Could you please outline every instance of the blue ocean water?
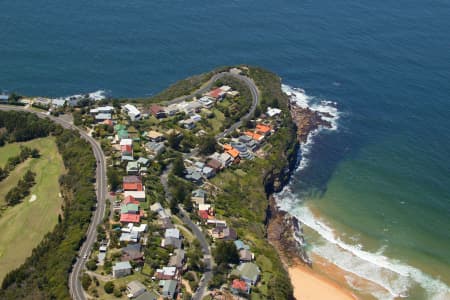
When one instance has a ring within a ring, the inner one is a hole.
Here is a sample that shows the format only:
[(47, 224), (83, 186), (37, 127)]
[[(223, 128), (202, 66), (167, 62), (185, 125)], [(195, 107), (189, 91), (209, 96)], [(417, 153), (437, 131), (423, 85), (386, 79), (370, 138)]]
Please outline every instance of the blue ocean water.
[[(265, 67), (279, 74), (287, 86), (304, 88), (312, 101), (332, 100), (337, 102), (340, 113), (338, 131), (320, 133), (311, 144), (307, 166), (296, 174), (289, 191), (285, 195), (285, 204), (299, 209), (299, 217), (309, 217), (307, 208), (319, 213), (325, 223), (335, 230), (333, 238), (340, 237), (341, 246), (322, 237), (327, 233), (316, 228), (309, 241), (316, 252), (361, 276), (378, 275), (370, 279), (387, 289), (388, 296), (407, 295), (414, 299), (426, 299), (448, 291), (450, 277), (450, 3), (444, 0), (374, 1), (362, 0), (274, 1), (262, 0), (200, 1), (196, 0), (150, 1), (60, 0), (0, 1), (0, 88), (29, 95), (63, 96), (103, 89), (118, 97), (132, 97), (152, 95), (179, 79), (220, 66), (244, 63)], [(365, 253), (344, 252), (338, 257), (332, 257), (330, 249), (358, 245)], [(383, 256), (402, 275), (388, 274), (378, 266)], [(356, 255), (362, 261), (352, 260)], [(357, 269), (364, 263), (363, 270)]]

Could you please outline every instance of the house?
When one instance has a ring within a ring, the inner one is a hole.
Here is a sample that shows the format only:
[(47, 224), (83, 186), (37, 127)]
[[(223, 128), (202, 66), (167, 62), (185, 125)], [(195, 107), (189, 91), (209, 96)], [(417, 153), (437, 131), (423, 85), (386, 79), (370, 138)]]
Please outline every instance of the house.
[(255, 130), (255, 132), (262, 135), (267, 136), (270, 134), (272, 129), (271, 126), (266, 125), (262, 124), (257, 124)]
[(220, 154), (216, 152), (211, 155), (210, 158), (215, 159), (221, 163), (222, 167), (227, 167), (233, 162), (233, 158), (227, 153), (224, 153)]
[(177, 268), (175, 267), (164, 267), (161, 269), (157, 269), (156, 272), (156, 278), (162, 280), (168, 280), (175, 279), (177, 274)]
[(143, 263), (143, 260), (144, 256), (141, 250), (141, 244), (137, 243), (135, 244), (130, 244), (127, 246), (121, 249), (121, 261), (133, 261), (137, 263)]
[(232, 293), (237, 295), (242, 294), (249, 294), (250, 292), (250, 285), (248, 285), (245, 281), (237, 279), (234, 279), (232, 283), (231, 288)]
[(112, 273), (114, 278), (118, 278), (126, 276), (131, 274), (132, 268), (131, 264), (128, 262), (116, 262), (112, 269)]
[(204, 108), (212, 108), (213, 104), (214, 106), (214, 100), (216, 100), (212, 98), (207, 96), (205, 96), (201, 97), (198, 101), (200, 103), (201, 103)]
[(195, 203), (197, 206), (201, 204), (204, 204), (204, 202), (206, 199), (206, 191), (202, 189), (197, 189), (192, 191), (191, 201)]
[(153, 291), (147, 291), (135, 298), (135, 300), (159, 300), (161, 298), (160, 295), (159, 295)]
[(146, 287), (140, 282), (136, 280), (132, 281), (127, 284), (127, 297), (130, 298), (135, 298), (146, 292)]
[(282, 111), (280, 109), (268, 107), (267, 110), (267, 114), (269, 117), (273, 117), (280, 114)]
[(190, 130), (194, 128), (195, 128), (195, 121), (193, 119), (189, 118), (190, 119), (180, 121), (179, 124), (185, 128), (186, 129)]
[(217, 88), (207, 93), (206, 96), (210, 97), (216, 100), (221, 100), (225, 97), (226, 93), (225, 91), (220, 88)]
[(154, 117), (159, 118), (164, 118), (166, 117), (166, 113), (164, 108), (158, 105), (152, 105), (150, 108), (150, 112)]
[(249, 262), (253, 260), (253, 253), (246, 249), (243, 249), (239, 251), (239, 257), (241, 262)]
[(261, 273), (259, 268), (256, 264), (251, 262), (247, 262), (247, 263), (240, 264), (237, 268), (236, 272), (238, 276), (248, 284), (251, 285), (255, 285), (259, 278), (260, 274)]
[(182, 244), (181, 237), (179, 230), (175, 228), (168, 228), (170, 229), (166, 229), (165, 233), (164, 238), (162, 241), (161, 246), (164, 247), (172, 246), (175, 248), (181, 248)]
[(231, 241), (236, 240), (237, 236), (237, 234), (235, 230), (229, 227), (225, 226), (216, 226), (216, 227), (212, 229), (211, 234), (214, 239), (221, 239), (225, 241)]
[[(123, 187), (124, 191), (143, 191), (144, 189), (142, 182), (141, 177), (137, 176), (124, 176), (123, 179)], [(129, 194), (125, 196), (125, 198), (128, 196), (134, 196), (130, 194)]]
[(226, 221), (222, 220), (212, 219), (208, 219), (206, 223), (208, 224), (206, 225), (211, 225), (219, 227), (222, 226), (220, 227), (225, 227), (227, 226)]
[(146, 151), (155, 156), (157, 156), (161, 154), (165, 151), (165, 147), (164, 143), (160, 142), (149, 142), (144, 145)]
[(149, 159), (144, 157), (140, 157), (137, 161), (137, 162), (141, 168), (143, 166), (148, 166), (150, 162), (150, 160)]
[(120, 222), (123, 223), (140, 223), (140, 214), (129, 213), (125, 213), (120, 215)]
[(244, 131), (244, 134), (250, 137), (255, 141), (258, 142), (262, 142), (262, 141), (264, 138), (264, 136), (254, 132), (250, 131), (246, 131), (245, 133)]
[(100, 123), (102, 123), (108, 120), (111, 120), (112, 118), (111, 114), (108, 114), (102, 113), (95, 116), (95, 122)]
[(127, 138), (125, 138), (120, 140), (120, 146), (122, 158), (122, 160), (129, 160), (127, 161), (133, 160), (133, 153), (132, 140)]
[(138, 204), (132, 203), (121, 204), (121, 214), (138, 214), (140, 213), (139, 206)]
[(162, 296), (166, 298), (173, 299), (175, 299), (176, 293), (177, 291), (178, 281), (174, 280), (161, 280), (159, 283), (159, 285), (162, 289)]
[(127, 174), (130, 175), (138, 175), (139, 173), (139, 165), (137, 161), (130, 161), (127, 163), (126, 170)]
[(201, 173), (197, 171), (193, 171), (192, 173), (189, 173), (186, 175), (185, 176), (186, 179), (198, 184), (201, 184), (202, 182), (202, 175)]
[(141, 113), (136, 107), (136, 106), (129, 104), (127, 104), (122, 107), (122, 108), (128, 115), (130, 117), (131, 121), (135, 121), (140, 119), (141, 117)]
[(190, 116), (196, 113), (201, 112), (199, 111), (203, 108), (203, 104), (199, 102), (195, 101), (190, 101), (192, 102), (184, 102), (180, 103), (178, 107), (181, 108), (179, 109), (185, 113), (185, 114)]
[(179, 112), (179, 107), (177, 103), (173, 104), (172, 104), (164, 108), (164, 109), (166, 116), (173, 116)]
[(185, 251), (181, 249), (175, 249), (174, 251), (174, 255), (171, 256), (169, 262), (168, 266), (173, 267), (180, 269), (182, 268), (185, 260)]
[(239, 159), (239, 155), (240, 153), (237, 149), (233, 148), (230, 149), (226, 150), (225, 149), (225, 153), (229, 154), (233, 159), (235, 161)]
[(171, 237), (179, 239), (180, 237), (180, 232), (179, 230), (174, 228), (175, 229), (167, 229), (165, 232), (164, 236), (165, 238), (169, 238)]
[(159, 132), (152, 130), (151, 130), (147, 132), (145, 136), (147, 139), (153, 142), (162, 142), (165, 138), (163, 134)]
[(39, 97), (34, 99), (33, 104), (40, 106), (49, 106), (51, 104), (51, 100), (47, 98), (46, 98)]
[(222, 166), (221, 162), (216, 159), (212, 159), (214, 158), (210, 159), (209, 159), (206, 164), (209, 167), (213, 169), (216, 173), (221, 170)]
[(250, 247), (243, 242), (244, 241), (239, 240), (235, 240), (234, 243), (236, 247), (237, 250), (239, 251), (244, 249), (246, 250), (250, 250)]
[(90, 108), (90, 113), (91, 115), (95, 115), (101, 113), (112, 114), (114, 111), (114, 107), (110, 106), (101, 106), (103, 107), (99, 107), (91, 109)]
[(216, 173), (216, 171), (212, 168), (208, 166), (207, 166), (202, 169), (202, 171), (203, 175), (208, 179), (214, 177)]
[(122, 242), (130, 242), (137, 243), (139, 240), (139, 233), (137, 232), (132, 232), (126, 233), (128, 232), (123, 232), (119, 238), (119, 241)]
[(143, 202), (147, 199), (146, 198), (145, 190), (141, 191), (125, 191), (124, 194), (125, 197), (130, 196), (134, 197), (137, 200), (141, 202)]

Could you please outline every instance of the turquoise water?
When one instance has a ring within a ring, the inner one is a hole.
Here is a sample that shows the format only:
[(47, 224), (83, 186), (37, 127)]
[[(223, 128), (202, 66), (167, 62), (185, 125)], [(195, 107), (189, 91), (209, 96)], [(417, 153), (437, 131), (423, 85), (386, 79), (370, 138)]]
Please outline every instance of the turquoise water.
[[(279, 74), (287, 86), (304, 88), (311, 104), (326, 100), (336, 101), (339, 112), (338, 130), (317, 134), (304, 156), (308, 165), (294, 176), (292, 186), (280, 196), (284, 205), (294, 208), (299, 217), (309, 221), (311, 209), (321, 216), (320, 223), (310, 223), (322, 234), (309, 237), (311, 249), (353, 272), (378, 282), (390, 292), (372, 292), (381, 299), (407, 294), (412, 299), (429, 299), (448, 290), (450, 269), (450, 34), (450, 5), (448, 1), (371, 1), (365, 0), (249, 1), (158, 1), (66, 1), (37, 0), (33, 1), (0, 1), (0, 88), (30, 95), (61, 96), (104, 89), (114, 96), (132, 97), (152, 95), (179, 79), (223, 65), (245, 63), (263, 66)], [(392, 267), (394, 271), (386, 272), (383, 267)]]

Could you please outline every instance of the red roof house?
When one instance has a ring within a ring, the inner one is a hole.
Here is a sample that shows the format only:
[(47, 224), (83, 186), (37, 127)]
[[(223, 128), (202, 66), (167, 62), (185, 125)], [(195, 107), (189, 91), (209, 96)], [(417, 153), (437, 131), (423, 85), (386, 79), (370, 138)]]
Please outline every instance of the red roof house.
[(232, 283), (231, 289), (232, 287), (233, 292), (238, 293), (244, 293), (248, 294), (250, 290), (249, 287), (245, 281), (237, 279), (234, 279)]
[(127, 196), (123, 201), (124, 204), (135, 204), (139, 205), (140, 203), (140, 202), (136, 200), (133, 196)]
[(140, 214), (121, 214), (120, 218), (120, 222), (123, 223), (139, 223), (140, 221)]

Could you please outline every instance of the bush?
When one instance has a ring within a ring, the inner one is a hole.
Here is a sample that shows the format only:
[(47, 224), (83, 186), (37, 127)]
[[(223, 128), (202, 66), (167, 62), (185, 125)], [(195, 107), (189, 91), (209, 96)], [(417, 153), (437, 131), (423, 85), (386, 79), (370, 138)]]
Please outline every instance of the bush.
[(104, 287), (104, 291), (108, 294), (110, 294), (114, 292), (114, 283), (111, 281), (109, 281), (105, 283)]

